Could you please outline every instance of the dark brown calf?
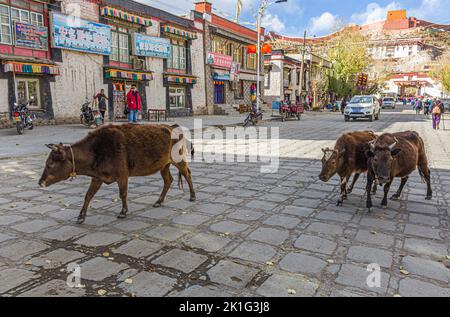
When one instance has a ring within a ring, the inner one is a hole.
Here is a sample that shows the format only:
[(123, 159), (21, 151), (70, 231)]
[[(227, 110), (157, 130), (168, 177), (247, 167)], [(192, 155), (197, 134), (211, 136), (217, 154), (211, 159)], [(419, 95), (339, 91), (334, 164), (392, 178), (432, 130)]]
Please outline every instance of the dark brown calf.
[(378, 138), (375, 142), (370, 143), (369, 160), (369, 167), (367, 187), (367, 207), (370, 213), (373, 206), (370, 191), (371, 186), (374, 182), (384, 186), (384, 197), (381, 205), (387, 208), (387, 197), (394, 178), (401, 178), (401, 183), (399, 189), (390, 199), (396, 200), (399, 199), (410, 175), (417, 167), (422, 178), (427, 184), (427, 192), (426, 199), (431, 201), (432, 197), (431, 178), (424, 142), (417, 132), (408, 131), (391, 134), (384, 134)]
[[(319, 176), (320, 180), (327, 182), (337, 173), (341, 179), (341, 196), (337, 203), (340, 207), (347, 198), (348, 194), (352, 192), (354, 186), (361, 174), (367, 172), (367, 158), (366, 154), (369, 149), (369, 142), (376, 140), (377, 136), (371, 131), (357, 131), (355, 132), (347, 133), (340, 137), (337, 141), (334, 149), (321, 149), (324, 153), (322, 160), (322, 170)], [(353, 181), (349, 188), (347, 190), (347, 185), (353, 172), (355, 175)], [(376, 187), (374, 187), (374, 191), (376, 192)]]
[(164, 188), (154, 207), (160, 207), (173, 181), (169, 166), (174, 165), (179, 171), (179, 183), (181, 183), (181, 176), (184, 176), (190, 187), (190, 200), (195, 201), (195, 194), (191, 172), (187, 164), (186, 155), (187, 151), (182, 133), (178, 130), (178, 126), (156, 125), (128, 125), (106, 126), (92, 132), (85, 138), (72, 146), (56, 145), (47, 145), (52, 151), (49, 156), (39, 184), (44, 187), (49, 186), (77, 175), (84, 175), (92, 178), (91, 184), (85, 198), (85, 201), (78, 219), (79, 224), (84, 223), (89, 204), (104, 182), (108, 184), (117, 183), (119, 187), (123, 208), (118, 218), (125, 218), (128, 211), (127, 197), (128, 193), (128, 177), (147, 176), (160, 172), (164, 180)]

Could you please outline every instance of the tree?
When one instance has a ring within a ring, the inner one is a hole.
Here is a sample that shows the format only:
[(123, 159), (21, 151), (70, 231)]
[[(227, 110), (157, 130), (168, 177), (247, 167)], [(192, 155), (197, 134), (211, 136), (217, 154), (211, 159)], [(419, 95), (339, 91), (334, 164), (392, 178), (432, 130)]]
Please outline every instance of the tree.
[(349, 28), (343, 30), (332, 40), (328, 42), (327, 46), (329, 59), (333, 64), (333, 73), (330, 79), (329, 87), (330, 91), (336, 94), (340, 97), (345, 97), (357, 93), (357, 75), (366, 72), (369, 66), (372, 62), (372, 59), (368, 51), (369, 46), (368, 39), (358, 31)]
[(442, 57), (434, 67), (431, 72), (430, 75), (435, 79), (442, 83), (444, 91), (447, 93), (450, 93), (450, 53), (447, 53), (446, 55)]

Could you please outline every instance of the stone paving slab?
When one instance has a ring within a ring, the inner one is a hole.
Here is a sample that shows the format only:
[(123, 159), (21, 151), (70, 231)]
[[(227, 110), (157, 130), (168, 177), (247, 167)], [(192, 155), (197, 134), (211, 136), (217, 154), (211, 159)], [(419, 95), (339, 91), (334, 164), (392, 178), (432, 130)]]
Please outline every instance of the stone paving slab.
[[(127, 219), (119, 220), (120, 204), (117, 185), (105, 186), (94, 199), (85, 224), (77, 226), (76, 222), (90, 179), (83, 177), (42, 189), (36, 184), (45, 162), (47, 149), (39, 150), (36, 156), (20, 155), (35, 148), (26, 149), (26, 143), (20, 146), (13, 160), (0, 160), (0, 296), (98, 296), (104, 291), (109, 296), (318, 296), (449, 296), (450, 270), (450, 230), (449, 226), (450, 178), (450, 135), (448, 131), (431, 131), (429, 121), (417, 119), (414, 115), (393, 114), (373, 123), (360, 121), (345, 125), (340, 115), (312, 116), (301, 122), (271, 123), (271, 127), (281, 128), (280, 170), (274, 174), (261, 174), (259, 163), (218, 163), (194, 162), (190, 164), (198, 197), (195, 203), (188, 202), (188, 193), (179, 190), (173, 184), (163, 208), (152, 207), (162, 189), (161, 175), (130, 179), (130, 212)], [(338, 135), (347, 131), (368, 129), (393, 132), (414, 129), (425, 139), (432, 173), (432, 186), (436, 194), (431, 201), (424, 201), (425, 187), (416, 171), (412, 174), (399, 202), (390, 201), (387, 209), (381, 208), (381, 190), (374, 199), (374, 211), (369, 215), (365, 209), (364, 191), (366, 176), (361, 177), (352, 193), (342, 207), (336, 206), (339, 190), (339, 179), (335, 177), (326, 184), (317, 179), (321, 168), (321, 148), (333, 145)], [(47, 130), (68, 135), (74, 131), (61, 127), (38, 127), (43, 133), (29, 134), (30, 141), (39, 144), (49, 143)], [(68, 264), (79, 265), (83, 287), (73, 288), (67, 286)], [(370, 287), (366, 280), (372, 272), (367, 267), (374, 264), (380, 265), (381, 287)]]

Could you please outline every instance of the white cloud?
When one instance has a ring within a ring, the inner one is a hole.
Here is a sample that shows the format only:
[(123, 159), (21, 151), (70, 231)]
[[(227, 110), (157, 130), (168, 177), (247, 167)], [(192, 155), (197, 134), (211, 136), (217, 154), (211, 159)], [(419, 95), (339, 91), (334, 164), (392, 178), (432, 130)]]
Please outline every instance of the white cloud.
[(279, 19), (278, 15), (273, 15), (269, 13), (263, 17), (262, 22), (262, 26), (268, 29), (269, 30), (274, 31), (280, 33), (280, 32), (284, 32), (286, 28), (285, 24)]
[[(396, 2), (392, 2), (387, 5), (383, 7), (376, 3), (371, 3), (367, 5), (365, 12), (353, 14), (350, 19), (351, 21), (360, 25), (363, 25), (372, 23), (385, 20), (387, 16), (387, 12), (391, 10), (398, 10), (402, 8), (400, 4)], [(430, 0), (433, 1), (437, 0)]]
[[(439, 15), (438, 12), (448, 12), (448, 9), (450, 5), (450, 0), (422, 0), (422, 1), (421, 5), (417, 8), (410, 11), (410, 15), (418, 18), (425, 19)], [(449, 21), (449, 19), (447, 14), (447, 24)]]
[(321, 35), (323, 34), (332, 32), (337, 25), (338, 23), (339, 17), (329, 12), (324, 12), (321, 16), (315, 17), (310, 20), (310, 25), (309, 29), (313, 36), (314, 35)]

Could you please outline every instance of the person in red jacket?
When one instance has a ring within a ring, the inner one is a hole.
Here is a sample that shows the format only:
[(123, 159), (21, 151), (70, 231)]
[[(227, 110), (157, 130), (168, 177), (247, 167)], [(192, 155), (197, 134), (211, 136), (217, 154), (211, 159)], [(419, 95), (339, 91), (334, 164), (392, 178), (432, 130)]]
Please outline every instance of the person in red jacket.
[(137, 123), (138, 119), (138, 113), (141, 109), (142, 106), (140, 93), (137, 91), (137, 87), (136, 85), (132, 85), (131, 89), (127, 95), (127, 106), (129, 111), (128, 115), (128, 119), (129, 123)]

